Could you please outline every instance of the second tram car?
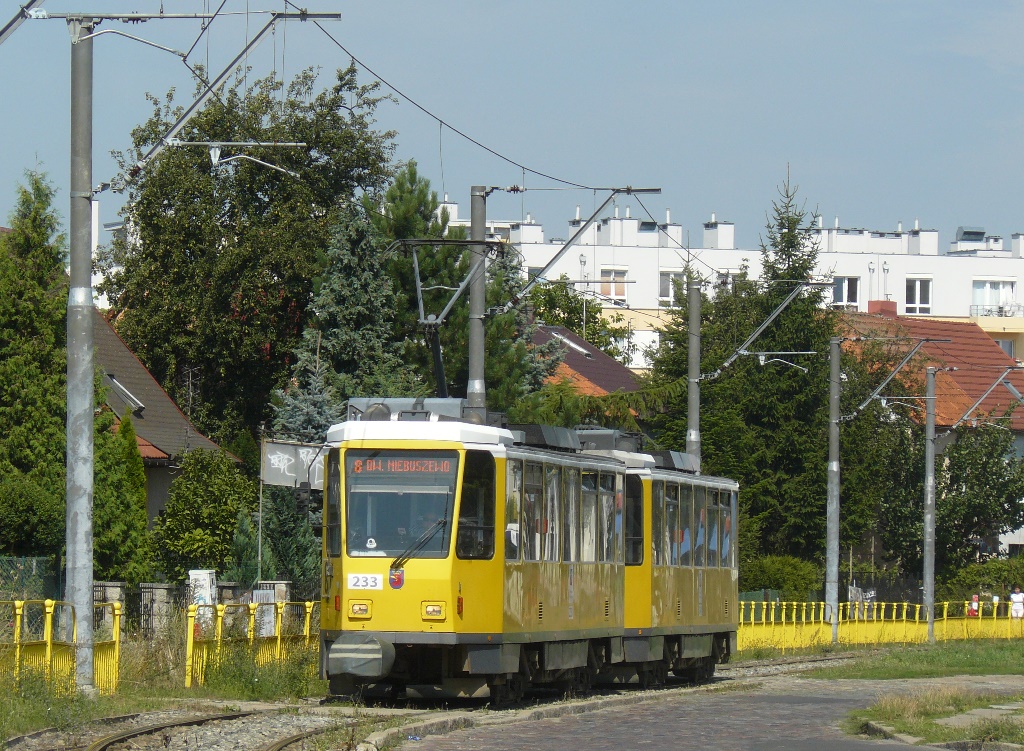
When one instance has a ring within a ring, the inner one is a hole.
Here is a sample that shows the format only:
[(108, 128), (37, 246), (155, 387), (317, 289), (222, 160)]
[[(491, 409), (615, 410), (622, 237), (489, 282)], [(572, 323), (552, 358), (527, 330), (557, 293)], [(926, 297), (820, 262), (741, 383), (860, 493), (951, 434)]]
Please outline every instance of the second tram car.
[(532, 425), (512, 430), (464, 420), (461, 400), (382, 400), (350, 401), (349, 419), (329, 429), (325, 488), (321, 623), (321, 671), (334, 695), (379, 690), (393, 695), (490, 697), (495, 704), (517, 701), (531, 686), (552, 685), (583, 693), (596, 681), (639, 681), (646, 686), (662, 683), (670, 672), (703, 681), (736, 649), (738, 586), (735, 541), (738, 487), (734, 481), (685, 472), (679, 453), (645, 454), (623, 444), (621, 434), (605, 430), (566, 430)]

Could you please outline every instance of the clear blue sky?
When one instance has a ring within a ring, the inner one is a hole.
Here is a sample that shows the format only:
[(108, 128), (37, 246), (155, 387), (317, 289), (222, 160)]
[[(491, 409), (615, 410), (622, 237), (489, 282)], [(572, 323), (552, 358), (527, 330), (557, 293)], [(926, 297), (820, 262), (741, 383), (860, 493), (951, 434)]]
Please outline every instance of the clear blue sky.
[[(341, 11), (344, 20), (324, 25), (354, 56), (432, 112), (496, 151), (532, 169), (584, 185), (661, 186), (664, 194), (643, 199), (659, 222), (667, 209), (699, 245), (701, 225), (711, 214), (736, 223), (740, 247), (756, 246), (769, 208), (788, 167), (808, 210), (820, 210), (829, 225), (837, 214), (843, 226), (894, 230), (898, 221), (938, 229), (944, 247), (959, 225), (983, 226), (991, 234), (1024, 232), (1020, 182), (1024, 173), (1024, 59), (1019, 44), (1024, 8), (1020, 3), (902, 2), (609, 2), (605, 0), (522, 0), (518, 2), (417, 2), (302, 0), (308, 10)], [(5, 102), (0, 120), (0, 223), (6, 223), (22, 172), (39, 164), (60, 190), (57, 207), (67, 216), (69, 127), (69, 36), (63, 20), (26, 21), (0, 49), (0, 94)], [(130, 130), (151, 111), (143, 95), (176, 86), (186, 100), (194, 89), (187, 70), (176, 57), (108, 33), (96, 39), (94, 183), (115, 175), (110, 150), (128, 147)], [(398, 159), (416, 159), (439, 193), (445, 191), (468, 212), (469, 186), (522, 184), (523, 171), (477, 148), (402, 100), (380, 107), (379, 126), (398, 131)], [(293, 23), (263, 44), (250, 60), (255, 77), (277, 68), (289, 76), (304, 65), (321, 66), (324, 82), (348, 57), (313, 25)], [(495, 218), (520, 218), (530, 211), (550, 235), (563, 236), (576, 204), (594, 209), (592, 191), (536, 192), (522, 196), (492, 195), (488, 213)], [(246, 27), (240, 17), (219, 17), (189, 58), (219, 72), (245, 43)], [(199, 35), (199, 22), (166, 20), (134, 26), (106, 22), (99, 29), (118, 29), (185, 51)], [(158, 12), (161, 0), (47, 0), (43, 8), (52, 13), (89, 10)], [(220, 0), (162, 0), (166, 12), (199, 12), (219, 6)], [(225, 11), (283, 9), (283, 0), (227, 0)], [(118, 198), (107, 193), (101, 201), (101, 221), (116, 221)], [(14, 15), (21, 0), (0, 0), (0, 24)], [(559, 185), (526, 173), (527, 188)], [(255, 16), (247, 22), (250, 35), (265, 22)]]

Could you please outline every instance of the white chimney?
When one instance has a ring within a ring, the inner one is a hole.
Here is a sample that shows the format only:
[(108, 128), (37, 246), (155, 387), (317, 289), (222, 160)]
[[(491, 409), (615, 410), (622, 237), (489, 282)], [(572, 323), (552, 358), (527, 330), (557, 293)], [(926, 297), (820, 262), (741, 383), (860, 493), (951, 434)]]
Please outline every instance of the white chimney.
[(526, 216), (526, 224), (533, 224), (532, 216), (530, 212), (528, 212)]
[(448, 203), (449, 201), (449, 197), (447, 193), (444, 193), (444, 203)]
[(716, 214), (717, 213), (713, 212), (711, 214), (711, 223), (715, 223), (716, 221)]
[(670, 209), (666, 209), (666, 224), (671, 224), (671, 216)]
[(840, 225), (838, 216), (836, 216), (835, 219), (834, 227), (835, 229), (839, 229)]
[(823, 229), (823, 217), (819, 214), (817, 217), (817, 224), (819, 229)]
[(920, 229), (919, 220), (918, 218), (915, 218), (914, 224), (914, 228), (915, 230), (919, 230)]
[(631, 217), (631, 208), (630, 206), (626, 206), (625, 212), (626, 210), (625, 217), (627, 219)]
[(614, 214), (614, 218), (618, 219), (619, 217), (619, 207), (615, 205)]
[(903, 222), (899, 221), (897, 227), (897, 231), (898, 233), (902, 233), (903, 232), (902, 223)]
[(581, 214), (580, 205), (577, 205), (576, 207), (575, 220), (578, 221), (581, 219)]

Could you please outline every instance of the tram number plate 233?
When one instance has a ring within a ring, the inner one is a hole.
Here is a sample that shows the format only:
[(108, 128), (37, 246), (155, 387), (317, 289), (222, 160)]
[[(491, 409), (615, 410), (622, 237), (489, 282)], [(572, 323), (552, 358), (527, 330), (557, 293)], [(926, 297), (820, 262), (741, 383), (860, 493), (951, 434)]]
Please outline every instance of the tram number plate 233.
[(351, 590), (383, 590), (383, 577), (376, 574), (357, 574), (349, 573), (347, 579), (347, 588)]

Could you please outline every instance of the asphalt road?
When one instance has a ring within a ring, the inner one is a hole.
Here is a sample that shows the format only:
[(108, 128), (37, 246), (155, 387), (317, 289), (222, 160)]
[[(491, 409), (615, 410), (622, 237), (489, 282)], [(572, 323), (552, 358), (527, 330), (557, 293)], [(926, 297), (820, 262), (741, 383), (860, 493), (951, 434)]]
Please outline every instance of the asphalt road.
[(651, 699), (638, 704), (554, 718), (490, 727), (480, 727), (403, 742), (401, 751), (621, 751), (633, 749), (728, 751), (812, 751), (847, 751), (910, 748), (896, 741), (847, 736), (839, 725), (850, 710), (867, 706), (881, 695), (952, 685), (1002, 693), (1024, 692), (1024, 676), (967, 677), (894, 681), (818, 680), (786, 675), (752, 679), (717, 679), (715, 691), (671, 690), (651, 693)]

